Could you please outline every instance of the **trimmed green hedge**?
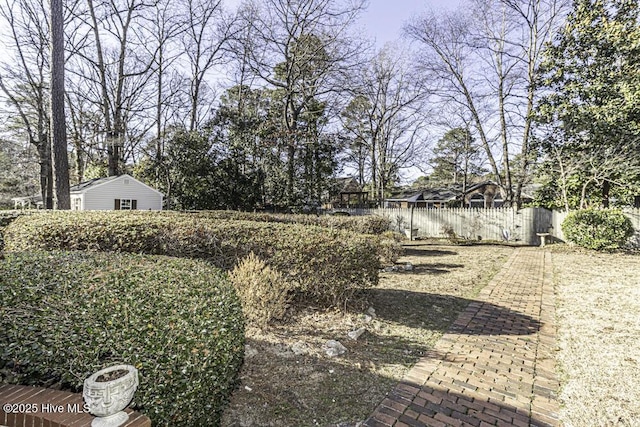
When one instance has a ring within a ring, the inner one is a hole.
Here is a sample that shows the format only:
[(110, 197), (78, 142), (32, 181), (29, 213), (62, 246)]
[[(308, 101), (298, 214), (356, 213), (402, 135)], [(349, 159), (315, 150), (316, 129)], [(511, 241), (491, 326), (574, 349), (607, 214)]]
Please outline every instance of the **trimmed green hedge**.
[(190, 214), (213, 219), (244, 220), (262, 222), (275, 222), (291, 224), (297, 224), (317, 226), (348, 231), (363, 234), (372, 234), (379, 235), (390, 229), (390, 219), (375, 215), (359, 216), (306, 215), (300, 214), (282, 214), (254, 213), (234, 211), (197, 211)]
[(240, 303), (230, 283), (222, 272), (201, 261), (157, 256), (77, 252), (13, 253), (0, 260), (0, 372), (10, 372), (7, 382), (48, 386), (56, 382), (75, 391), (81, 391), (83, 380), (99, 369), (121, 363), (134, 364), (140, 371), (140, 384), (132, 406), (150, 417), (155, 425), (188, 426), (218, 424), (225, 404), (235, 385), (244, 350), (244, 328)]
[(380, 265), (381, 239), (340, 230), (297, 224), (214, 219), (201, 214), (166, 212), (132, 212), (113, 211), (109, 212), (52, 212), (18, 218), (5, 230), (6, 251), (43, 250), (87, 250), (131, 252), (206, 259), (218, 267), (229, 270), (252, 252), (260, 259), (290, 282), (297, 301), (342, 307), (362, 290), (377, 284)]
[(15, 219), (22, 214), (21, 211), (11, 210), (13, 211), (0, 211), (0, 253), (3, 249), (4, 245), (4, 231), (7, 226)]
[(615, 250), (623, 247), (627, 242), (634, 232), (633, 226), (629, 218), (625, 216), (622, 211), (613, 209), (609, 210), (586, 209), (569, 213), (562, 225), (562, 229), (564, 234), (569, 241), (585, 248), (597, 250)]

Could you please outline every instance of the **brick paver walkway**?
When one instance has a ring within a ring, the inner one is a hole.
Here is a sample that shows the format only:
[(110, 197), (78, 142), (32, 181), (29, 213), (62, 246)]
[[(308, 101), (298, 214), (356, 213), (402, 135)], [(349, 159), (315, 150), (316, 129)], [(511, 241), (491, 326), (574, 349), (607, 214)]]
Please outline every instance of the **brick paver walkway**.
[(557, 380), (553, 353), (555, 348), (554, 297), (552, 275), (551, 254), (538, 248), (517, 248), (510, 257), (503, 268), (481, 292), (476, 301), (472, 302), (437, 343), (407, 374), (403, 380), (387, 396), (364, 425), (368, 427), (391, 426), (558, 426)]

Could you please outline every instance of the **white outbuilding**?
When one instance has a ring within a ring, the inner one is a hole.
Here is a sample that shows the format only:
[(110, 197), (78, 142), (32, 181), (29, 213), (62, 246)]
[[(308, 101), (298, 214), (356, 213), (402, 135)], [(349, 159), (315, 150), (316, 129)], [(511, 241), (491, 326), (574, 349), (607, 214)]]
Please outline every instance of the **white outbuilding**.
[(127, 174), (123, 175), (92, 179), (70, 187), (71, 210), (162, 210), (163, 195), (162, 193)]

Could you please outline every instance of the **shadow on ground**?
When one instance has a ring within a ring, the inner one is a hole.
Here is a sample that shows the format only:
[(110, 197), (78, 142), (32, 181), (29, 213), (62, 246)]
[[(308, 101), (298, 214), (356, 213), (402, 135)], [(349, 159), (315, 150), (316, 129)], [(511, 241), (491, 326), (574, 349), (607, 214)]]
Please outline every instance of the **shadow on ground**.
[(347, 352), (340, 356), (330, 358), (325, 354), (321, 344), (327, 337), (307, 345), (305, 354), (293, 354), (290, 344), (277, 344), (264, 340), (248, 339), (247, 342), (254, 354), (246, 359), (241, 374), (241, 380), (224, 415), (222, 427), (338, 426), (353, 426), (367, 418), (397, 382), (391, 377), (380, 374), (390, 355), (377, 352), (374, 334), (358, 341), (340, 340), (347, 348)]
[(426, 249), (425, 246), (415, 246), (404, 245), (404, 256), (425, 256), (429, 257), (444, 256), (451, 256), (458, 255), (458, 252), (448, 250), (434, 249)]
[[(531, 427), (547, 427), (554, 425), (553, 421), (538, 419), (523, 411), (523, 407), (517, 408), (506, 403), (479, 399), (474, 399), (469, 396), (454, 392), (444, 388), (421, 387), (409, 382), (402, 382), (387, 395), (388, 400), (405, 403), (414, 401), (417, 393), (432, 395), (435, 399), (417, 399), (418, 404), (414, 403), (410, 404), (407, 411), (417, 415), (410, 417), (404, 414), (389, 412), (387, 407), (374, 414), (365, 422), (363, 427), (373, 427), (387, 424), (377, 421), (376, 415), (380, 416), (383, 421), (389, 422), (389, 416), (414, 427), (424, 427), (436, 425), (446, 425), (435, 417), (440, 414), (457, 421), (462, 425), (489, 425), (487, 414), (498, 414), (489, 417), (503, 423), (498, 425), (527, 425)], [(419, 417), (428, 417), (422, 422), (415, 419)], [(450, 425), (459, 425), (452, 420)], [(438, 404), (432, 403), (439, 400)]]
[(454, 270), (464, 268), (464, 265), (460, 264), (448, 263), (413, 263), (411, 270), (404, 270), (404, 264), (398, 264), (394, 267), (397, 269), (392, 273), (399, 274), (405, 274), (428, 275), (438, 275), (450, 273)]
[[(383, 338), (371, 334), (367, 339), (360, 341), (341, 340), (348, 349), (342, 356), (328, 358), (320, 348), (311, 344), (308, 354), (294, 354), (288, 345), (279, 345), (269, 341), (250, 339), (246, 341), (255, 352), (247, 358), (241, 376), (241, 380), (224, 415), (222, 427), (320, 426), (335, 427), (356, 427), (372, 415), (379, 404), (387, 397), (399, 396), (412, 401), (414, 396), (396, 387), (398, 383), (385, 372), (383, 364), (390, 361), (387, 355), (382, 355), (382, 361), (371, 352), (375, 346), (373, 342)], [(421, 391), (434, 395), (439, 404), (429, 403), (409, 406), (413, 411), (432, 417), (441, 413), (477, 426), (485, 411), (498, 411), (503, 417), (518, 416), (523, 425), (541, 426), (546, 424), (531, 418), (531, 424), (523, 420), (529, 418), (522, 411), (504, 403), (475, 400), (468, 405), (469, 410), (461, 414), (459, 409), (465, 400), (471, 402), (470, 397), (453, 392), (425, 388)], [(414, 420), (410, 423), (404, 416), (398, 418), (413, 426), (428, 426)], [(443, 359), (445, 355), (429, 352), (436, 360)], [(417, 388), (416, 384), (400, 383)], [(274, 376), (285, 380), (273, 381)], [(372, 422), (364, 426), (379, 425)], [(406, 366), (415, 364), (417, 358)], [(451, 408), (458, 408), (456, 413)]]
[[(466, 309), (483, 310), (480, 315), (493, 317), (496, 327), (507, 326), (509, 321), (517, 325), (509, 333), (531, 333), (540, 326), (532, 319), (501, 307), (482, 304), (471, 297), (478, 284), (485, 284), (507, 256), (488, 252), (474, 257), (465, 256), (468, 250), (415, 242), (405, 247), (405, 254), (414, 265), (414, 271), (384, 273), (386, 277), (380, 287), (366, 291), (367, 305), (340, 315), (318, 310), (297, 316), (288, 326), (275, 325), (267, 332), (249, 335), (247, 342), (252, 349), (241, 374), (241, 382), (225, 415), (222, 427), (277, 426), (309, 426), (354, 427), (369, 417), (411, 366), (425, 356), (444, 359), (445, 355), (433, 352), (433, 345)], [(339, 340), (348, 350), (342, 355), (330, 359), (322, 348), (328, 340)], [(489, 333), (482, 325), (470, 324), (466, 333), (476, 334)], [(348, 339), (347, 333), (364, 326), (367, 331), (356, 340)], [(487, 410), (501, 410), (500, 404), (485, 402)], [(367, 306), (375, 308), (376, 317), (365, 316)], [(427, 410), (446, 411), (438, 406)], [(476, 407), (483, 411), (483, 403), (479, 401)], [(451, 393), (452, 399), (465, 398)], [(505, 412), (514, 409), (504, 405)], [(300, 355), (299, 346), (305, 349)]]
[[(452, 326), (450, 332), (472, 335), (528, 335), (536, 333), (540, 328), (541, 324), (538, 320), (524, 314), (494, 304), (448, 295), (443, 295), (392, 289), (372, 289), (371, 296), (377, 315), (384, 320), (401, 324), (414, 328), (422, 328), (442, 330), (447, 328), (458, 314), (466, 309), (474, 315), (472, 321), (463, 328)], [(434, 312), (443, 314), (435, 317)]]

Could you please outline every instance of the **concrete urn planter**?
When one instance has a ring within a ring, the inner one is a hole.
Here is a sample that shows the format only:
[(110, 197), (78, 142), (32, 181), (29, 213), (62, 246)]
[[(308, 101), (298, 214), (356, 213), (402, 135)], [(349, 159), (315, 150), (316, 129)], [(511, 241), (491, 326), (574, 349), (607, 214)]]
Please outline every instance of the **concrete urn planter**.
[(134, 366), (128, 365), (116, 365), (100, 370), (92, 375), (84, 381), (83, 393), (83, 397), (89, 409), (89, 412), (96, 417), (92, 422), (92, 427), (115, 427), (120, 426), (128, 420), (128, 414), (123, 411), (132, 399), (138, 385), (138, 371)]

